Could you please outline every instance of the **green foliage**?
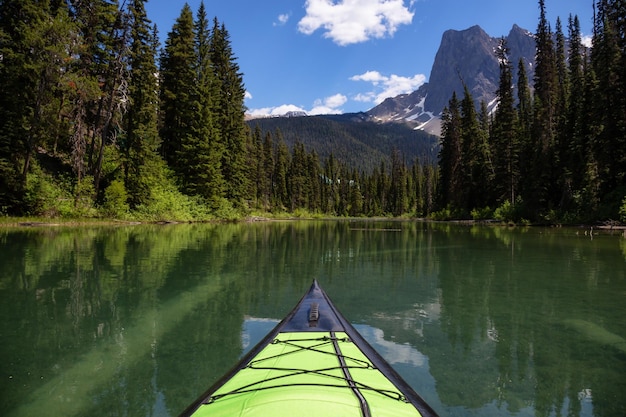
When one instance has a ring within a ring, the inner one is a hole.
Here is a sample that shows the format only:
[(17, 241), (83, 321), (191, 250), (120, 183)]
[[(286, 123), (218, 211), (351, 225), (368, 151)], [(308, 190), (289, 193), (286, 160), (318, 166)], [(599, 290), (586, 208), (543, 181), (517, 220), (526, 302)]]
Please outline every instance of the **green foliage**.
[(496, 220), (503, 222), (512, 223), (526, 223), (526, 220), (523, 219), (523, 213), (525, 208), (521, 197), (518, 197), (514, 204), (507, 200), (500, 206), (494, 211), (493, 216)]
[(430, 219), (431, 219), (435, 221), (444, 221), (451, 220), (452, 216), (451, 211), (449, 207), (448, 207), (441, 209), (432, 213), (431, 212)]
[(430, 214), (430, 219), (437, 221), (441, 221), (458, 220), (467, 219), (468, 217), (466, 213), (459, 209), (449, 205), (445, 207)]
[(298, 208), (293, 212), (292, 216), (296, 218), (305, 219), (318, 219), (323, 218), (323, 214), (322, 216), (321, 213), (317, 212), (312, 212), (308, 210), (302, 208)]
[(211, 202), (211, 214), (212, 218), (217, 219), (231, 221), (239, 220), (247, 214), (241, 208), (237, 208), (227, 199), (222, 197), (215, 200)]
[(472, 209), (471, 213), (470, 213), (473, 220), (488, 220), (494, 218), (494, 210), (488, 207), (483, 207), (485, 208), (476, 208)]
[(40, 168), (37, 163), (32, 166), (32, 171), (25, 189), (25, 196), (24, 201), (26, 209), (25, 214), (32, 216), (55, 217), (79, 217), (75, 207), (75, 198), (71, 178), (67, 177), (54, 178)]
[(123, 218), (128, 215), (130, 208), (127, 202), (128, 196), (123, 181), (119, 180), (114, 180), (105, 190), (104, 202), (103, 209), (104, 213), (107, 217), (118, 218)]
[(93, 196), (95, 192), (93, 182), (93, 178), (88, 176), (78, 181), (74, 185), (74, 217), (95, 217), (97, 213), (94, 204)]
[(620, 216), (620, 220), (622, 223), (626, 223), (626, 197), (624, 197), (622, 201), (621, 206), (619, 212)]
[(132, 214), (132, 218), (144, 221), (200, 221), (211, 220), (215, 218), (209, 209), (199, 197), (194, 197), (183, 194), (175, 187), (170, 185), (159, 184), (152, 188), (152, 199), (150, 203), (138, 206)]

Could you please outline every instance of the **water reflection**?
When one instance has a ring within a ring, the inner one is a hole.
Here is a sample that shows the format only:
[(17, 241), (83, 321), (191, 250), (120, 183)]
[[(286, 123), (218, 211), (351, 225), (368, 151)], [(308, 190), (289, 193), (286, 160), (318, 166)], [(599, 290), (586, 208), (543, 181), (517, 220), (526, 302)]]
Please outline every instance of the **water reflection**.
[(2, 370), (0, 377), (0, 415), (27, 416), (40, 414), (72, 416), (101, 415), (168, 416), (177, 414), (229, 368), (289, 310), (317, 277), (340, 309), (407, 380), (441, 415), (534, 415), (609, 416), (626, 415), (626, 324), (623, 319), (626, 309), (626, 240), (622, 235), (598, 234), (592, 239), (572, 229), (514, 229), (407, 222), (295, 222), (228, 225), (198, 225), (0, 230), (0, 323)]

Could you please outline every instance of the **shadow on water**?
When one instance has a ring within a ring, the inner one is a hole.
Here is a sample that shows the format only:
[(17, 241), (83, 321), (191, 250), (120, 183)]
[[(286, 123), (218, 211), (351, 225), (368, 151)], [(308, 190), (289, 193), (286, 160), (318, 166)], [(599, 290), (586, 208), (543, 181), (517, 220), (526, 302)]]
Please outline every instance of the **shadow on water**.
[(196, 225), (0, 230), (0, 329), (3, 364), (0, 379), (0, 414), (13, 416), (50, 415), (78, 416), (97, 415), (169, 416), (176, 415), (235, 363), (238, 357), (289, 311), (316, 277), (343, 313), (441, 415), (626, 416), (626, 322), (626, 238), (610, 235), (587, 236), (572, 229), (519, 229), (412, 222), (360, 221), (305, 221), (228, 225)]

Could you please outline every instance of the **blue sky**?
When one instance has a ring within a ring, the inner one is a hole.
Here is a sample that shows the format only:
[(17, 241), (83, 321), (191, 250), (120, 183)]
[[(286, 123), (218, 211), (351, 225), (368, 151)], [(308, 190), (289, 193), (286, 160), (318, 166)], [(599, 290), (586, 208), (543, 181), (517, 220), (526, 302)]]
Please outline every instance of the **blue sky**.
[[(478, 24), (492, 37), (506, 36), (514, 24), (535, 32), (539, 15), (538, 2), (533, 0), (204, 0), (209, 18), (217, 17), (229, 31), (233, 50), (242, 71), (247, 92), (246, 105), (252, 115), (278, 115), (293, 110), (302, 110), (312, 114), (357, 112), (370, 109), (386, 98), (413, 91), (428, 80), (432, 64), (443, 34), (448, 29), (462, 30)], [(579, 16), (583, 35), (589, 36), (592, 30), (593, 0), (545, 0), (548, 18), (554, 30), (559, 15), (566, 33), (569, 13)], [(151, 0), (146, 3), (147, 15), (158, 27), (161, 39), (165, 40), (186, 0)], [(195, 15), (201, 0), (187, 0)]]

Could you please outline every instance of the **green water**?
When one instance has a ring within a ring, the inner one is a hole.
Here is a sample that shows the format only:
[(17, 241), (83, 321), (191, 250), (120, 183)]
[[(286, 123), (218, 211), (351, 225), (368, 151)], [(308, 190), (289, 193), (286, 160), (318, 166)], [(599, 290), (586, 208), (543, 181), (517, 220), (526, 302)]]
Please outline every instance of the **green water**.
[(175, 416), (225, 372), (289, 311), (316, 277), (341, 311), (392, 365), (443, 416), (626, 416), (626, 238), (620, 233), (601, 233), (590, 236), (581, 229), (516, 229), (407, 222), (319, 222), (60, 228), (0, 229), (0, 416)]

